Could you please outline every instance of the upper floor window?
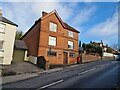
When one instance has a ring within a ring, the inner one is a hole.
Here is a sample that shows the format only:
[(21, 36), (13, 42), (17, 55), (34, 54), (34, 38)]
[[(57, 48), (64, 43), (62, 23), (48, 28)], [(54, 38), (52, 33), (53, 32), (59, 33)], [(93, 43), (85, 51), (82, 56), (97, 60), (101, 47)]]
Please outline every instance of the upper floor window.
[(57, 24), (50, 22), (50, 31), (57, 32)]
[(3, 51), (3, 45), (4, 41), (0, 41), (0, 51)]
[(73, 32), (72, 31), (68, 31), (68, 36), (73, 37)]
[(68, 47), (69, 49), (73, 49), (74, 46), (72, 41), (68, 41)]
[(0, 33), (5, 33), (5, 25), (1, 23), (0, 24)]
[(56, 46), (56, 37), (49, 36), (49, 45)]

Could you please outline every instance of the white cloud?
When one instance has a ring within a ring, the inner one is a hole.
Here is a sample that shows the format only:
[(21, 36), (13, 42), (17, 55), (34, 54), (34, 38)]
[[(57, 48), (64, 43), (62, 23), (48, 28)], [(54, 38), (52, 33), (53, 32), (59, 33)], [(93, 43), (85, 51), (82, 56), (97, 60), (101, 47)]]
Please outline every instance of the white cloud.
[(70, 17), (73, 13), (74, 9), (73, 9), (76, 5), (78, 3), (69, 3), (65, 4), (67, 3), (53, 2), (41, 2), (39, 3), (34, 3), (34, 5), (32, 7), (33, 14), (34, 13), (38, 14), (36, 15), (41, 15), (41, 12), (44, 11), (49, 12), (56, 9), (58, 13), (61, 17), (63, 20), (64, 21), (65, 21), (70, 18)]
[(95, 38), (96, 38), (100, 40), (102, 40), (106, 43), (117, 43), (118, 39), (118, 13), (115, 13), (112, 19), (110, 24), (109, 25), (110, 18), (98, 24), (93, 26), (91, 29), (86, 32), (85, 32), (83, 36), (88, 38), (92, 38), (90, 39)]
[(34, 14), (39, 15), (39, 18), (41, 16), (41, 12), (44, 11), (49, 12), (53, 10), (58, 6), (56, 5), (60, 5), (56, 2), (57, 3), (53, 2), (55, 3), (48, 2), (44, 3), (46, 2), (43, 2), (39, 3), (34, 3), (31, 7), (31, 9)]
[(86, 8), (80, 9), (77, 14), (76, 16), (75, 14), (75, 16), (72, 21), (73, 21), (72, 24), (75, 25), (81, 25), (90, 20), (92, 18), (90, 17), (94, 15), (97, 8), (98, 7), (94, 6), (88, 4), (88, 6), (84, 7)]

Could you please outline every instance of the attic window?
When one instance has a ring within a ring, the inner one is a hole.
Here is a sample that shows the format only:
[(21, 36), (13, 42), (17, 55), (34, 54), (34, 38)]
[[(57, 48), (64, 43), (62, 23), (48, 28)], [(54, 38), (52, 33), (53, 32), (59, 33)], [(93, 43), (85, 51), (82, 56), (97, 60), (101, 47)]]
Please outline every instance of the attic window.
[(68, 31), (68, 35), (69, 37), (73, 37), (73, 32), (72, 31)]
[(57, 24), (50, 22), (50, 31), (57, 32)]

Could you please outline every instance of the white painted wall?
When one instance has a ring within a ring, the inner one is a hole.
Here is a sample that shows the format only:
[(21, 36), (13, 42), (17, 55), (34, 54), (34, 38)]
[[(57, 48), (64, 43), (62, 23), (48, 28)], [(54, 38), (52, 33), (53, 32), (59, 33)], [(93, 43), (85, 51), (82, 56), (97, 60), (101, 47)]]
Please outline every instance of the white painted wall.
[[(14, 27), (13, 25), (2, 22), (0, 22), (0, 24), (5, 24), (5, 33), (1, 33), (0, 36), (3, 41), (4, 39), (3, 48), (4, 52), (2, 53), (2, 57), (5, 57), (3, 59), (3, 63), (1, 64), (6, 65), (10, 65), (12, 60), (13, 53), (14, 43), (15, 38), (16, 30), (17, 29), (15, 25)], [(1, 53), (0, 55), (1, 57)]]
[(29, 57), (27, 57), (27, 49), (25, 52), (24, 61), (28, 61)]
[(113, 57), (114, 55), (115, 54), (104, 52), (103, 51), (103, 56), (106, 57)]

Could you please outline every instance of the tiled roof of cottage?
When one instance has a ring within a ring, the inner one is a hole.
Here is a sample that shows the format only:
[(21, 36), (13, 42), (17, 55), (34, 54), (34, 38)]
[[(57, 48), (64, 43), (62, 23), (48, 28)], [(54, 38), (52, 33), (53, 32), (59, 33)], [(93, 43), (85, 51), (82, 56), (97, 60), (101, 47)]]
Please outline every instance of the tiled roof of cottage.
[(17, 27), (19, 26), (16, 24), (4, 17), (3, 16), (1, 20), (0, 18), (0, 21), (13, 25)]

